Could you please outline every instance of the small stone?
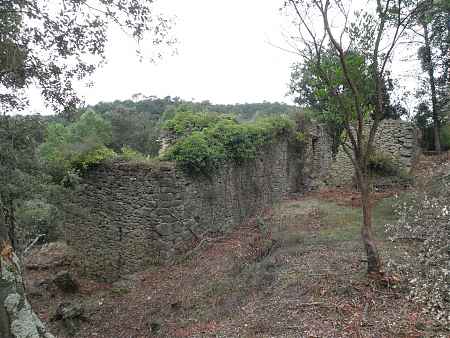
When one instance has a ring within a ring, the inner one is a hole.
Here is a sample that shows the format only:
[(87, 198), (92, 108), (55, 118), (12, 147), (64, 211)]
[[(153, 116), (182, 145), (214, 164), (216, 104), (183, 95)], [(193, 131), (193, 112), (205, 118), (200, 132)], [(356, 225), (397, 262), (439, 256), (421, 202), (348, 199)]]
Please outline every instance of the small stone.
[(160, 332), (161, 328), (161, 324), (158, 322), (152, 322), (149, 324), (150, 328), (150, 332), (154, 335), (156, 335)]
[(55, 314), (52, 319), (55, 320), (61, 320), (78, 318), (82, 317), (84, 313), (84, 309), (83, 308), (80, 304), (68, 303), (61, 303), (57, 308)]

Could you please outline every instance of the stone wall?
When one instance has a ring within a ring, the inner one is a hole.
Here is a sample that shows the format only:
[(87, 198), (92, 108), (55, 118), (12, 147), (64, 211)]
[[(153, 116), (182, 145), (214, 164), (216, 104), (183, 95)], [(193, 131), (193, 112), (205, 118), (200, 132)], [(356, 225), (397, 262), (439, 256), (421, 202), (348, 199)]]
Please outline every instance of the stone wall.
[[(333, 160), (331, 148), (332, 143), (324, 125), (308, 124), (302, 129), (305, 136), (303, 142), (283, 140), (263, 148), (255, 160), (238, 165), (232, 164), (225, 165), (209, 178), (191, 178), (176, 169), (173, 163), (156, 163), (152, 165), (139, 163), (115, 162), (102, 165), (86, 173), (81, 186), (68, 207), (70, 211), (65, 227), (66, 241), (78, 254), (80, 268), (85, 274), (105, 280), (115, 280), (122, 276), (165, 261), (169, 257), (187, 250), (192, 241), (206, 233), (225, 232), (272, 205), (290, 193), (318, 189), (326, 184), (340, 186), (352, 184), (353, 168), (350, 161), (341, 150)], [(375, 143), (377, 151), (387, 153), (398, 159), (399, 165), (408, 170), (414, 165), (418, 150), (416, 131), (412, 124), (400, 121), (384, 121), (380, 127)]]
[(296, 156), (294, 147), (285, 140), (264, 148), (256, 159), (240, 165), (226, 165), (210, 178), (190, 178), (175, 168), (172, 163), (161, 163), (153, 165), (116, 162), (102, 165), (90, 171), (85, 175), (82, 186), (74, 196), (70, 208), (71, 212), (65, 225), (66, 242), (77, 251), (81, 271), (88, 275), (106, 280), (115, 280), (122, 275), (141, 270), (186, 249), (195, 237), (207, 233), (226, 232), (249, 217), (257, 214), (296, 189), (301, 173), (301, 163)]
[(325, 124), (312, 123), (307, 126), (306, 132), (308, 140), (303, 154), (304, 160), (304, 171), (301, 176), (304, 181), (303, 184), (303, 190), (315, 190), (323, 188), (333, 162), (332, 149), (332, 139), (328, 132)]
[[(420, 152), (418, 131), (412, 123), (399, 120), (385, 120), (381, 122), (376, 135), (374, 145), (375, 152), (385, 154), (390, 156), (398, 163), (399, 167), (407, 172), (411, 170), (415, 163)], [(336, 158), (331, 164), (328, 177), (326, 181), (328, 185), (337, 186), (347, 186), (353, 184), (354, 171), (352, 163), (344, 151), (340, 150), (336, 156)], [(366, 128), (368, 131), (369, 124)]]

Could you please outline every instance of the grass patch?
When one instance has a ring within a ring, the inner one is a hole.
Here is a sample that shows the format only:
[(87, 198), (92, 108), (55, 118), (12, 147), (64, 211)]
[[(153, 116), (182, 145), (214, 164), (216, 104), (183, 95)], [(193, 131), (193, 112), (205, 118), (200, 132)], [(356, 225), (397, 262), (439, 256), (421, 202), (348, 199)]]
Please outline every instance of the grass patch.
[(332, 242), (352, 241), (357, 239), (359, 235), (362, 218), (362, 214), (360, 208), (355, 208), (347, 207), (328, 202), (323, 202), (320, 204), (321, 222), (327, 226), (320, 231), (319, 241)]
[[(360, 240), (360, 231), (362, 223), (362, 209), (348, 206), (339, 205), (335, 203), (312, 198), (312, 199), (297, 201), (289, 201), (281, 204), (274, 209), (277, 211), (273, 218), (271, 229), (273, 234), (273, 238), (280, 242), (283, 250), (291, 248), (292, 253), (296, 251), (295, 247), (302, 245), (310, 245), (339, 243), (343, 242)], [(384, 229), (385, 224), (395, 221), (394, 206), (397, 201), (395, 198), (387, 198), (377, 203), (373, 209), (373, 224), (376, 236), (379, 238), (385, 238)], [(317, 231), (314, 231), (314, 223), (316, 223)]]
[[(331, 227), (321, 230), (320, 234), (322, 238), (332, 242), (352, 241), (360, 239), (360, 230), (363, 222), (362, 215), (362, 209), (343, 206), (332, 203), (321, 203), (321, 210), (323, 213), (322, 221), (326, 224), (332, 225)], [(395, 221), (394, 205), (396, 201), (394, 197), (381, 200), (374, 207), (372, 217), (374, 231), (377, 238), (385, 238), (384, 225), (391, 222)]]

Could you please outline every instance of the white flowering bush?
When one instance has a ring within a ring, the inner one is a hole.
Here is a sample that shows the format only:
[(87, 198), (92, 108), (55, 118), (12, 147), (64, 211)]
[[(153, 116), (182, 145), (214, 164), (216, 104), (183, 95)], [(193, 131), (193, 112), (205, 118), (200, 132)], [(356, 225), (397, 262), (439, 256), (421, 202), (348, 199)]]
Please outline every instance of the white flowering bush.
[(439, 180), (440, 189), (435, 191), (424, 189), (412, 193), (407, 201), (399, 199), (396, 210), (398, 215), (398, 221), (394, 224), (386, 224), (386, 230), (390, 239), (394, 241), (407, 240), (414, 244), (405, 252), (403, 257), (387, 261), (387, 269), (402, 276), (408, 287), (410, 299), (422, 304), (423, 311), (432, 316), (434, 320), (445, 328), (450, 326), (450, 248), (449, 244), (450, 232), (450, 193), (449, 180)]

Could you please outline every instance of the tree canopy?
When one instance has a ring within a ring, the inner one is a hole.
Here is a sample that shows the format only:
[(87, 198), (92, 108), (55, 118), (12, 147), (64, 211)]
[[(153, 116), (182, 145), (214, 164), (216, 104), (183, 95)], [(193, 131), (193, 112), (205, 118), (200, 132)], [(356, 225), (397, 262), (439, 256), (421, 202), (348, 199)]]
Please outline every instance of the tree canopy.
[(170, 24), (167, 19), (155, 13), (152, 0), (93, 0), (89, 1), (67, 0), (1, 0), (0, 6), (0, 109), (5, 113), (14, 109), (20, 109), (26, 107), (27, 99), (25, 89), (33, 85), (39, 87), (45, 100), (56, 108), (68, 110), (73, 108), (79, 101), (78, 97), (73, 85), (74, 80), (84, 79), (105, 61), (105, 49), (108, 38), (108, 27), (112, 24), (119, 25), (126, 34), (139, 41), (150, 34), (153, 45), (168, 44), (173, 42), (168, 36)]
[(114, 151), (106, 146), (111, 143), (112, 132), (110, 123), (93, 111), (88, 110), (80, 116), (78, 120), (73, 123), (66, 126), (60, 123), (50, 123), (47, 128), (47, 134), (45, 138), (45, 142), (40, 146), (40, 154), (45, 161), (51, 174), (58, 180), (63, 180), (71, 170), (83, 170), (100, 161), (114, 156)]
[(313, 97), (313, 102), (323, 104), (324, 115), (335, 124), (342, 124), (342, 149), (346, 152), (354, 167), (356, 181), (361, 194), (363, 214), (362, 237), (367, 256), (369, 274), (379, 276), (382, 272), (382, 264), (374, 238), (372, 227), (372, 210), (371, 206), (369, 162), (374, 153), (374, 139), (381, 121), (385, 117), (386, 97), (386, 86), (392, 54), (399, 41), (405, 36), (405, 32), (424, 4), (409, 0), (377, 0), (375, 8), (354, 8), (352, 1), (334, 0), (291, 0), (286, 2), (287, 7), (295, 17), (299, 44), (298, 51), (303, 63), (309, 71), (307, 93)]
[(423, 129), (424, 139), (423, 145), (428, 148), (433, 148), (438, 151), (441, 151), (441, 143), (448, 143), (443, 132), (447, 129), (445, 125), (447, 117), (443, 110), (444, 106), (449, 102), (449, 93), (448, 93), (450, 62), (450, 55), (448, 51), (450, 50), (450, 3), (443, 1), (426, 1), (422, 11), (416, 17), (415, 24), (411, 28), (411, 32), (419, 44), (418, 55), (424, 75), (420, 78), (420, 86), (416, 94), (419, 101), (416, 111), (416, 123)]

